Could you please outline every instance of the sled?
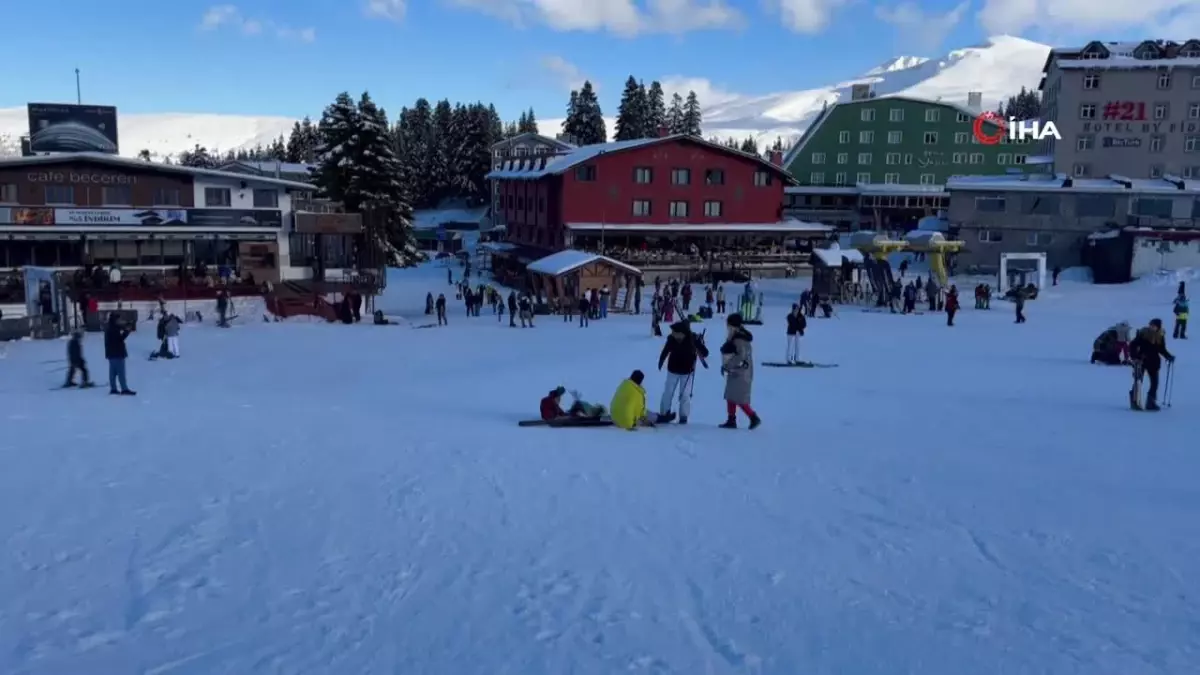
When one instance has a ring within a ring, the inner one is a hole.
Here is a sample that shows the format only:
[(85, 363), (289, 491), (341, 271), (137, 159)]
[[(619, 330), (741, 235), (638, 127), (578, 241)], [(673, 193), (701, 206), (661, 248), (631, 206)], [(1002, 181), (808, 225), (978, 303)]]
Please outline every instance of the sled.
[(590, 418), (566, 418), (559, 420), (547, 421), (539, 419), (535, 420), (523, 420), (518, 422), (519, 427), (537, 427), (568, 428), (578, 427), (581, 428), (592, 428), (613, 426), (612, 420), (605, 418), (594, 419)]
[(763, 321), (758, 319), (754, 319), (752, 320), (743, 320), (743, 325), (758, 326), (763, 325)]
[(411, 327), (414, 329), (425, 329), (437, 327), (440, 324), (434, 323), (424, 324)]
[(838, 364), (825, 364), (802, 361), (800, 362), (791, 363), (779, 362), (763, 362), (761, 365), (765, 367), (795, 368), (831, 368), (838, 367)]

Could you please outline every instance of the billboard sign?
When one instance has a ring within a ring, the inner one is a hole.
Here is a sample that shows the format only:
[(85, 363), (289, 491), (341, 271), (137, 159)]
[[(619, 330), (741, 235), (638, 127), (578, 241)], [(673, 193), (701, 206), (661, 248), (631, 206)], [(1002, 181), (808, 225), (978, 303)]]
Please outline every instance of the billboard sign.
[(29, 103), (28, 108), (30, 143), (30, 152), (36, 153), (95, 152), (109, 154), (118, 154), (117, 109), (111, 106), (98, 106), (43, 103)]
[(0, 223), (28, 226), (47, 226), (55, 224), (54, 209), (48, 208), (6, 208), (0, 210)]
[(188, 224), (187, 211), (182, 209), (54, 209), (54, 222), (59, 225), (110, 226), (182, 226)]
[(211, 229), (255, 227), (262, 228), (283, 228), (283, 216), (281, 210), (239, 209), (192, 209), (187, 211), (187, 223), (194, 227), (202, 227)]

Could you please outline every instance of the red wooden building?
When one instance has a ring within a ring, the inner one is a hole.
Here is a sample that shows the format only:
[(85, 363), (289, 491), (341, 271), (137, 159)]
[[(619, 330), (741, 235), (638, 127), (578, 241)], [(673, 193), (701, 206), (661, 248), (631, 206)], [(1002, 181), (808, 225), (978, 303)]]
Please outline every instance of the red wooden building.
[(784, 187), (795, 182), (781, 167), (760, 157), (688, 136), (677, 135), (585, 146), (558, 156), (510, 159), (488, 176), (497, 183), (497, 222), (506, 226), (511, 244), (552, 252), (569, 248), (600, 250), (613, 257), (647, 267), (645, 257), (695, 254), (697, 250), (745, 250), (773, 247), (783, 251), (784, 240), (827, 236), (827, 227), (782, 218)]

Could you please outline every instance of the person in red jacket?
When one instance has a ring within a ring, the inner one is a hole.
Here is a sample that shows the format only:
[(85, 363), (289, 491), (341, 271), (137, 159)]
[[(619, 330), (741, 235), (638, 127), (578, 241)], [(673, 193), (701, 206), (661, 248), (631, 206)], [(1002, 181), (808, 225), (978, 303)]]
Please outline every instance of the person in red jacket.
[(959, 304), (958, 293), (956, 285), (951, 285), (946, 297), (944, 305), (947, 316), (947, 326), (954, 326), (954, 317), (959, 308)]
[(604, 407), (591, 405), (580, 399), (578, 392), (571, 392), (576, 399), (569, 409), (564, 411), (561, 406), (562, 396), (567, 392), (564, 387), (560, 386), (549, 392), (540, 402), (540, 409), (541, 419), (548, 422), (560, 419), (574, 417), (593, 419), (600, 418), (605, 412)]

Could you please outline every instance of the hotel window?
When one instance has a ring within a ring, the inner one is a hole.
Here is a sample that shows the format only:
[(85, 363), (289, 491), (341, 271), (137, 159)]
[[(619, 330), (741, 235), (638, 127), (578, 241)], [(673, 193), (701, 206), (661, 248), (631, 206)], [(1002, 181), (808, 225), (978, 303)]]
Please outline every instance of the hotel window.
[(761, 187), (770, 186), (772, 183), (772, 175), (766, 171), (756, 171), (754, 174), (753, 184), (757, 187)]
[(956, 132), (954, 139), (955, 144), (967, 144), (969, 141), (969, 137), (968, 133), (964, 132)]
[(1099, 88), (1100, 84), (1100, 75), (1095, 73), (1089, 73), (1084, 76), (1083, 81), (1083, 88), (1086, 90), (1095, 90)]
[(266, 208), (275, 209), (279, 207), (279, 195), (277, 190), (271, 189), (255, 189), (253, 192), (253, 204), (254, 208)]
[(978, 236), (979, 243), (1001, 243), (1003, 240), (1003, 233), (995, 230), (980, 230)]
[(1165, 145), (1165, 136), (1161, 135), (1151, 135), (1149, 142), (1149, 151), (1155, 153), (1159, 153), (1163, 152)]
[(575, 180), (582, 182), (592, 182), (596, 181), (597, 175), (596, 167), (593, 165), (583, 165), (575, 168)]
[(884, 184), (898, 184), (900, 181), (900, 173), (884, 173)]
[(107, 206), (132, 206), (132, 188), (129, 186), (104, 186), (101, 191), (101, 197), (102, 205)]
[(638, 184), (648, 184), (652, 183), (653, 177), (653, 172), (651, 168), (645, 167), (638, 167), (634, 169), (634, 182)]
[(872, 144), (874, 141), (874, 132), (870, 130), (859, 131), (859, 144)]
[(73, 187), (68, 185), (46, 185), (44, 189), (46, 205), (75, 205), (75, 200)]
[(848, 164), (849, 157), (848, 153), (838, 153), (837, 158), (837, 164), (842, 164), (840, 165)]
[(810, 185), (824, 185), (824, 180), (825, 174), (822, 172), (814, 172), (810, 174)]
[(1053, 238), (1053, 234), (1046, 232), (1028, 232), (1026, 238), (1026, 245), (1034, 247), (1043, 247), (1051, 245)]
[(1077, 137), (1077, 151), (1086, 151), (1094, 149), (1095, 139), (1094, 135), (1081, 135)]
[(690, 184), (690, 169), (681, 169), (677, 168), (672, 170), (672, 184), (677, 185), (686, 185)]
[(718, 201), (706, 201), (704, 204), (704, 217), (717, 218), (722, 216), (722, 202)]
[(1190, 179), (1200, 179), (1200, 166), (1187, 166), (1183, 168), (1183, 177)]
[(871, 153), (859, 153), (857, 157), (857, 163), (860, 165), (870, 165), (873, 158)]
[(684, 201), (670, 201), (669, 214), (671, 218), (684, 218), (688, 217), (688, 202)]
[(844, 172), (839, 172), (835, 174), (834, 184), (838, 186), (844, 186), (846, 182), (847, 174)]
[(182, 203), (180, 197), (180, 190), (177, 188), (160, 188), (155, 190), (154, 196), (153, 205), (158, 206), (180, 206)]
[(1152, 165), (1150, 169), (1150, 178), (1161, 178), (1164, 176), (1165, 170), (1163, 165)]
[[(937, 132), (924, 132), (924, 144), (928, 145), (933, 144), (937, 144), (938, 140), (938, 136)], [(938, 112), (936, 111), (928, 111), (931, 112)]]
[(904, 165), (913, 165), (913, 153), (906, 153), (904, 157)]
[(1011, 154), (1007, 153), (999, 153), (997, 156), (997, 164), (1001, 166), (1008, 165), (1011, 161)]
[(870, 108), (866, 108), (861, 111), (860, 116), (860, 120), (864, 122), (873, 122), (875, 119), (875, 110)]
[(1029, 155), (1023, 154), (1014, 154), (1014, 164), (1018, 165), (1022, 165), (1026, 164), (1027, 159)]
[(633, 206), (632, 215), (644, 217), (651, 215), (651, 200), (633, 200)]
[(983, 164), (984, 162), (984, 153), (971, 153), (969, 156), (969, 163), (974, 165)]
[(1172, 80), (1170, 72), (1163, 72), (1158, 75), (1157, 82), (1157, 88), (1161, 90), (1170, 89)]
[(1192, 153), (1200, 150), (1200, 136), (1185, 136), (1184, 148), (1185, 152)]
[(930, 123), (936, 123), (940, 121), (940, 110), (936, 109), (929, 109), (925, 111), (925, 122)]
[(904, 119), (904, 111), (905, 110), (901, 109), (894, 108), (889, 110), (889, 121), (894, 122), (902, 122)]
[(826, 153), (812, 153), (812, 164), (817, 165), (825, 163), (826, 159)]
[[(705, 171), (705, 181), (706, 185), (725, 185), (725, 178), (724, 171), (720, 169), (710, 169)], [(822, 153), (822, 163), (824, 159), (824, 155)]]
[(1168, 119), (1169, 115), (1169, 104), (1165, 103), (1156, 103), (1153, 108), (1153, 120), (1160, 121)]
[(901, 153), (887, 153), (885, 157), (885, 163), (888, 165), (899, 165), (901, 161)]
[(1188, 119), (1200, 119), (1200, 103), (1190, 103), (1188, 111)]
[(17, 203), (17, 186), (14, 184), (0, 184), (0, 203)]
[(975, 197), (975, 209), (980, 212), (997, 213), (1003, 213), (1006, 209), (1006, 198), (1000, 195), (994, 195), (990, 196)]
[(952, 158), (952, 164), (963, 164), (967, 162), (967, 153), (953, 153)]
[(971, 117), (967, 113), (959, 112), (956, 116), (956, 121), (959, 123), (965, 123), (971, 121)]
[(870, 184), (871, 180), (871, 174), (868, 172), (861, 172), (856, 174), (856, 184)]
[(211, 187), (205, 188), (204, 195), (205, 207), (227, 207), (231, 206), (231, 190), (228, 188), (216, 188)]
[(1192, 89), (1200, 89), (1200, 75), (1192, 75), (1191, 85)]
[(850, 141), (850, 131), (840, 131), (838, 138), (840, 144), (848, 144)]
[(1091, 120), (1095, 119), (1096, 113), (1096, 105), (1092, 104), (1081, 104), (1079, 108), (1079, 119), (1084, 120)]
[(921, 174), (919, 179), (920, 185), (934, 185), (936, 180), (935, 174)]
[(888, 131), (887, 142), (890, 144), (900, 144), (902, 141), (902, 131)]

